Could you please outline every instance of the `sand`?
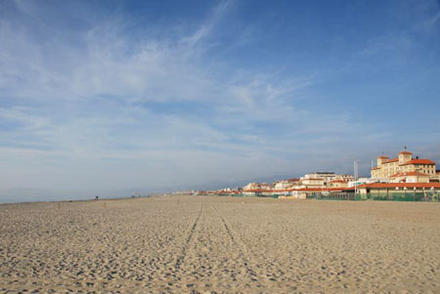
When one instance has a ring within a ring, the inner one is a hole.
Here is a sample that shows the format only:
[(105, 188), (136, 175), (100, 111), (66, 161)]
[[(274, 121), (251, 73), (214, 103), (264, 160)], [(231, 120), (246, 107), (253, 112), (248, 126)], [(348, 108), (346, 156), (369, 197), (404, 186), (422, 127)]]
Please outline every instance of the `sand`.
[(413, 293), (440, 292), (440, 203), (363, 202), (179, 196), (163, 196), (139, 199), (14, 204), (0, 205), (0, 292), (57, 293), (75, 292), (168, 293), (345, 293), (380, 292)]

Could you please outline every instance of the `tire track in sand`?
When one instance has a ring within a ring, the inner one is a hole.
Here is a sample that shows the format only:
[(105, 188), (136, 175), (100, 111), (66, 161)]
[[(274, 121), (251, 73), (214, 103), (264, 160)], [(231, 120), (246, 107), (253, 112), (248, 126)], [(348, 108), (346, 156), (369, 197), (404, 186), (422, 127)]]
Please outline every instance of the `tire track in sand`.
[(203, 208), (203, 199), (200, 203), (200, 208), (197, 216), (186, 239), (183, 247), (181, 253), (177, 259), (175, 265), (175, 271), (179, 271), (186, 257), (189, 246), (194, 234), (199, 221), (202, 214)]
[(260, 283), (255, 270), (250, 266), (249, 260), (246, 256), (246, 249), (245, 251), (246, 246), (241, 239), (239, 242), (234, 236), (233, 231), (230, 226), (225, 219), (219, 212), (215, 206), (211, 206), (221, 220), (226, 231), (232, 243), (237, 249), (239, 253), (240, 258), (241, 258), (247, 274), (248, 274), (251, 281), (256, 283), (257, 287), (261, 287), (261, 283)]

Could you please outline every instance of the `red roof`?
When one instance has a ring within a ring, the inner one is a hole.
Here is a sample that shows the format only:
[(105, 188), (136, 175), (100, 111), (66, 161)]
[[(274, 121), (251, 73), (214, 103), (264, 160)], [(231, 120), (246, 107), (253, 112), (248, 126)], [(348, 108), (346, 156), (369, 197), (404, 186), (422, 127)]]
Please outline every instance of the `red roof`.
[(420, 164), (431, 165), (435, 165), (435, 162), (431, 160), (427, 159), (415, 159), (411, 160), (401, 165), (417, 164), (415, 165)]
[(397, 173), (391, 176), (391, 177), (395, 177), (410, 176), (429, 176), (429, 175), (415, 171), (411, 171), (413, 172), (409, 172)]
[(390, 157), (384, 156), (380, 156), (376, 158), (380, 159), (387, 159)]
[(304, 188), (290, 189), (270, 190), (255, 189), (245, 190), (242, 191), (246, 192), (251, 192), (260, 193), (264, 192), (269, 193), (286, 192), (301, 191), (323, 191), (321, 192), (330, 191), (335, 191), (350, 190), (354, 190), (354, 187), (348, 188), (344, 188), (340, 187), (342, 188)]
[(412, 153), (407, 151), (402, 151), (398, 153), (401, 154), (412, 155)]
[(359, 188), (397, 188), (395, 187), (402, 188), (404, 187), (409, 188), (432, 188), (432, 187), (436, 188), (440, 188), (440, 183), (374, 183), (370, 184), (366, 184), (357, 186)]
[(385, 163), (396, 162), (400, 160), (398, 158), (394, 158), (392, 159), (386, 160)]
[(319, 191), (323, 192), (330, 191), (340, 191), (345, 190), (343, 191), (349, 190), (353, 190), (354, 192), (354, 187), (349, 187), (345, 188), (341, 187), (342, 188), (309, 188), (295, 189), (291, 191)]
[(330, 183), (347, 183), (347, 181), (341, 179), (338, 179), (330, 181)]

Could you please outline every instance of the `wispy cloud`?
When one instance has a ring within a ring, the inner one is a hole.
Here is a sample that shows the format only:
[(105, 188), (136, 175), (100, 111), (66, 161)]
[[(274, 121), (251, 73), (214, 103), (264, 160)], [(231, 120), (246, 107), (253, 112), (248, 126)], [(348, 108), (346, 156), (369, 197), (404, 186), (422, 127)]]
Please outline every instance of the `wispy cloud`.
[[(47, 17), (48, 11), (31, 1), (12, 1), (11, 15), (0, 18), (0, 157), (7, 168), (0, 170), (0, 178), (7, 179), (2, 185), (8, 188), (27, 186), (65, 188), (95, 191), (103, 187), (114, 189), (133, 187), (155, 188), (205, 185), (221, 181), (234, 183), (249, 179), (281, 174), (296, 174), (317, 168), (346, 170), (359, 152), (351, 151), (363, 144), (369, 146), (380, 140), (392, 145), (386, 137), (389, 133), (372, 123), (357, 121), (357, 117), (342, 108), (327, 110), (313, 103), (318, 100), (311, 89), (323, 81), (320, 74), (301, 74), (261, 67), (245, 68), (231, 61), (212, 58), (216, 48), (218, 31), (229, 21), (228, 17), (237, 7), (234, 1), (222, 1), (208, 11), (196, 28), (183, 26), (169, 34), (169, 27), (154, 26), (138, 28), (134, 34), (130, 20), (120, 14), (102, 15), (95, 20), (82, 9), (81, 26), (74, 20), (59, 25), (60, 20)], [(379, 37), (369, 41), (364, 53), (368, 56), (384, 50), (400, 50), (403, 45), (411, 47), (404, 37), (391, 40)], [(223, 49), (243, 47), (243, 35), (238, 33)], [(256, 30), (248, 30), (249, 24), (245, 24), (243, 29), (248, 40), (252, 40)], [(338, 159), (347, 160), (345, 164), (335, 165)]]
[(183, 37), (180, 42), (190, 48), (193, 48), (198, 45), (198, 44), (209, 36), (227, 12), (234, 4), (234, 0), (226, 0), (220, 2), (213, 10), (205, 22), (193, 33), (189, 36)]

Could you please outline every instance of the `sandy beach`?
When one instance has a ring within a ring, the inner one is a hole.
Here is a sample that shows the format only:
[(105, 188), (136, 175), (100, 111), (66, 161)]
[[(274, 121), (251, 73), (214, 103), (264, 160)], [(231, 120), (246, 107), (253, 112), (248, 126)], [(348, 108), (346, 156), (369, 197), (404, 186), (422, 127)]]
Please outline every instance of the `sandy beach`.
[(312, 293), (397, 292), (440, 292), (440, 205), (435, 203), (365, 202), (265, 199), (245, 198), (176, 196), (162, 196), (149, 198), (113, 200), (11, 204), (0, 205), (0, 292), (11, 293), (25, 292), (32, 293), (100, 292), (143, 293), (171, 292), (176, 293), (288, 293), (297, 292)]

